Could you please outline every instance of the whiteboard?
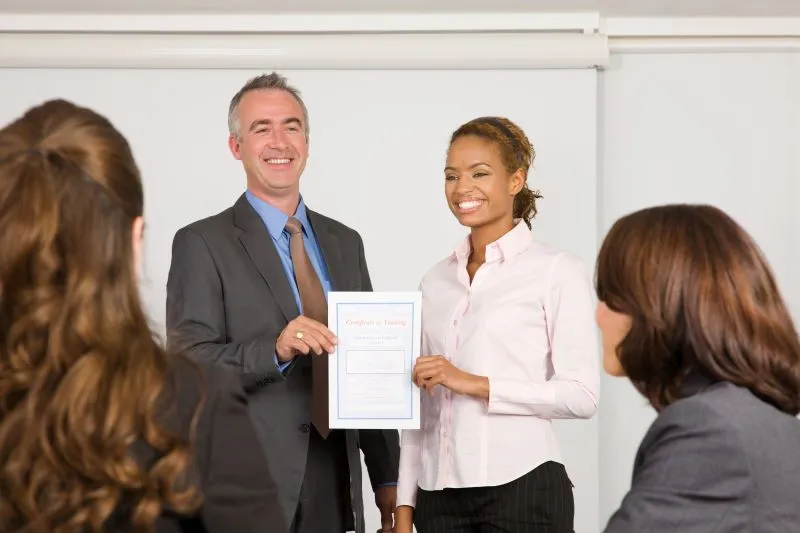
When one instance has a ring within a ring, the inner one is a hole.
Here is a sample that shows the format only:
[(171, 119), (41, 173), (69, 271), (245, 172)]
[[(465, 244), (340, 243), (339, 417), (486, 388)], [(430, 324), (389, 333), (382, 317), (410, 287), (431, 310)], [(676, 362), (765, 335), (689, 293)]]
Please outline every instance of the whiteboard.
[[(310, 113), (310, 158), (301, 183), (307, 205), (358, 230), (364, 239), (368, 264), (376, 290), (415, 290), (424, 271), (447, 254), (466, 233), (448, 211), (443, 194), (443, 165), (449, 134), (462, 123), (480, 115), (503, 115), (520, 124), (538, 151), (529, 183), (544, 194), (534, 227), (537, 238), (573, 252), (593, 266), (597, 243), (597, 73), (593, 70), (439, 70), (324, 70), (283, 72), (302, 92)], [(228, 153), (226, 120), (229, 100), (246, 80), (259, 72), (231, 70), (0, 69), (0, 120), (4, 124), (44, 99), (62, 97), (104, 113), (129, 139), (144, 176), (146, 196), (146, 262), (143, 294), (154, 321), (163, 329), (166, 280), (173, 234), (182, 225), (228, 208), (244, 190), (245, 179), (240, 164)], [(598, 532), (598, 463), (597, 420), (558, 422), (556, 426), (567, 469), (575, 485), (577, 533)], [(379, 516), (366, 490), (367, 531), (379, 529)]]

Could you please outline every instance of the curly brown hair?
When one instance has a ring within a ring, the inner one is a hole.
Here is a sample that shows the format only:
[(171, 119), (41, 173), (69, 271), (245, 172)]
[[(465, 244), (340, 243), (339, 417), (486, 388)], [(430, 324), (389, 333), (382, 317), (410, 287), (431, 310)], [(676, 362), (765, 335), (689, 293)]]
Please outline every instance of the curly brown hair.
[(800, 342), (797, 331), (769, 266), (755, 242), (731, 217), (716, 207), (705, 205), (665, 205), (640, 210), (618, 219), (604, 239), (596, 265), (596, 290), (598, 298), (612, 310), (630, 316), (631, 328), (617, 348), (617, 356), (626, 375), (657, 410), (661, 410), (681, 396), (684, 381), (690, 374), (699, 374), (712, 381), (726, 381), (748, 389), (760, 398), (792, 416), (800, 413)]
[[(127, 141), (104, 116), (66, 101), (54, 99), (32, 109), (0, 131), (0, 531), (7, 532), (77, 533), (101, 531), (121, 506), (127, 509), (126, 520), (134, 531), (149, 531), (164, 506), (187, 513), (199, 507), (201, 496), (190, 475), (192, 459), (191, 437), (175, 435), (162, 424), (170, 396), (167, 385), (175, 358), (168, 355), (149, 323), (140, 301), (133, 249), (133, 222), (144, 213), (141, 177)], [(143, 463), (132, 449), (143, 443), (153, 452), (154, 460)]]
[(452, 133), (450, 141), (450, 146), (460, 137), (471, 135), (493, 142), (498, 147), (502, 161), (507, 172), (511, 174), (521, 169), (525, 178), (524, 185), (514, 198), (513, 213), (514, 218), (521, 218), (530, 229), (531, 221), (537, 213), (536, 200), (543, 197), (538, 190), (530, 190), (527, 181), (528, 174), (535, 158), (535, 149), (522, 129), (515, 123), (504, 117), (485, 116), (476, 118), (465, 123)]

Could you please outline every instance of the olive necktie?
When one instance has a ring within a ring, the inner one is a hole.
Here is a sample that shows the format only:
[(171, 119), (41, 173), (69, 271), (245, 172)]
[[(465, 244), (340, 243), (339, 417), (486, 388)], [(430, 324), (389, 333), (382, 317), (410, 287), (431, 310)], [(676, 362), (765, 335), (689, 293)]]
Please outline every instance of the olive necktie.
[[(317, 321), (326, 326), (328, 317), (327, 302), (322, 285), (304, 247), (302, 224), (295, 217), (289, 217), (285, 227), (290, 236), (290, 252), (296, 281), (300, 297), (303, 315)], [(311, 421), (323, 438), (327, 437), (330, 432), (329, 424), (328, 399), (328, 359), (327, 354), (317, 355), (311, 353), (312, 371)]]

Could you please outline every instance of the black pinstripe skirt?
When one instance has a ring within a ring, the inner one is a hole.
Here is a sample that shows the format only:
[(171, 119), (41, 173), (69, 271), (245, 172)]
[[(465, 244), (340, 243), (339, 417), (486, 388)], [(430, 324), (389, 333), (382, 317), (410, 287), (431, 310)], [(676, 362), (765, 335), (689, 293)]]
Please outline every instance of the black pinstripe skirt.
[(430, 491), (419, 489), (414, 514), (414, 525), (419, 533), (574, 533), (574, 509), (573, 486), (562, 464), (548, 461), (520, 478), (504, 485), (489, 487), (461, 488)]

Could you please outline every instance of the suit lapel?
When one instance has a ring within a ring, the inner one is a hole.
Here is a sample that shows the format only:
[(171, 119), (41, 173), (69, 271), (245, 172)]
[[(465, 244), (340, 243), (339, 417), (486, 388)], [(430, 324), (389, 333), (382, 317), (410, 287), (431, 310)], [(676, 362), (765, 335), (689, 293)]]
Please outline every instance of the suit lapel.
[(288, 321), (296, 318), (300, 313), (277, 251), (270, 235), (260, 218), (247, 201), (246, 197), (242, 195), (234, 206), (234, 224), (243, 231), (238, 238), (260, 274), (266, 282), (274, 295), (279, 306)]
[(332, 290), (337, 291), (346, 289), (344, 264), (342, 255), (341, 244), (337, 235), (332, 232), (329, 225), (323, 217), (307, 208), (308, 217), (314, 231), (331, 279)]

